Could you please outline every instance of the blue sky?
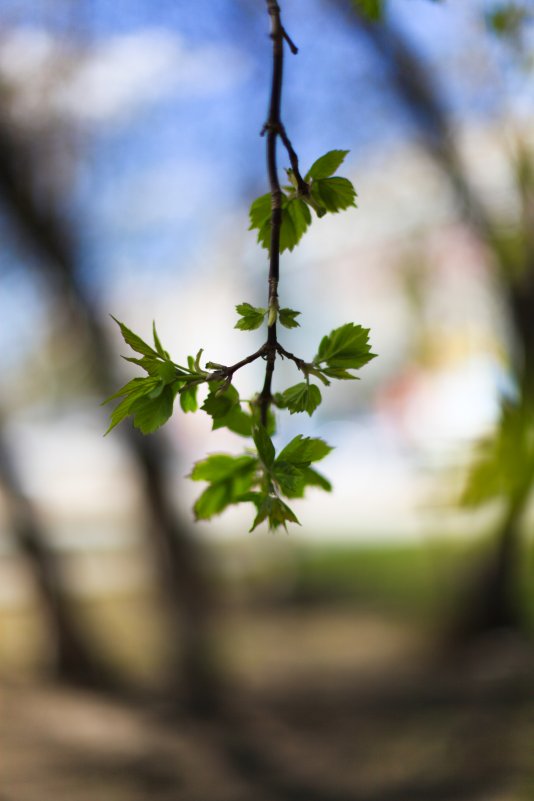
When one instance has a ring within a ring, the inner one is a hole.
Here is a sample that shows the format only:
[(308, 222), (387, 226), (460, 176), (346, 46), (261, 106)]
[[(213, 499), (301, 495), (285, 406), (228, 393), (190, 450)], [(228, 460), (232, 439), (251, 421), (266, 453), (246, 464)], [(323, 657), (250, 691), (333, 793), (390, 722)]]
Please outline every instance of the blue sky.
[[(251, 199), (266, 190), (264, 143), (258, 135), (266, 113), (270, 76), (270, 45), (264, 4), (232, 0), (197, 0), (193, 3), (139, 0), (77, 0), (76, 4), (5, 0), (1, 15), (7, 29), (46, 30), (56, 42), (74, 41), (96, 59), (110, 44), (139, 37), (139, 59), (147, 58), (159, 35), (163, 45), (176, 48), (186, 72), (164, 91), (148, 92), (123, 115), (82, 116), (73, 123), (82, 131), (80, 155), (69, 205), (82, 243), (81, 260), (85, 278), (95, 290), (122, 273), (144, 276), (188, 270), (207, 239), (215, 237), (233, 213), (243, 213), (243, 230), (247, 227), (246, 209)], [(301, 49), (297, 57), (287, 56), (284, 89), (284, 122), (305, 166), (331, 148), (349, 148), (348, 170), (354, 172), (371, 155), (410, 140), (415, 129), (393, 97), (382, 62), (335, 4), (326, 0), (292, 0), (283, 4), (285, 25)], [(389, 18), (420, 51), (435, 79), (454, 120), (490, 118), (500, 110), (502, 98), (491, 73), (503, 65), (502, 54), (484, 33), (479, 10), (489, 3), (460, 0), (438, 3), (427, 0), (390, 0)], [(27, 288), (21, 272), (20, 290), (30, 307), (37, 293)], [(78, 99), (78, 107), (87, 110), (95, 99), (89, 94)], [(14, 305), (5, 295), (0, 308), (7, 316)], [(196, 70), (196, 79), (188, 88), (189, 69)], [(14, 249), (3, 263), (21, 257)], [(117, 80), (111, 71), (108, 81)]]

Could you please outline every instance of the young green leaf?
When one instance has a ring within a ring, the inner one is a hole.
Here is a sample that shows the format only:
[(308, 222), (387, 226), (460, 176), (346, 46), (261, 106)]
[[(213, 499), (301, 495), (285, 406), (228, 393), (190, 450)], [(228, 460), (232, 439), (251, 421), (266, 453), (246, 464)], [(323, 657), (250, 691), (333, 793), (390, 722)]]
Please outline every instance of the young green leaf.
[(185, 413), (197, 411), (198, 407), (197, 396), (198, 384), (194, 383), (188, 383), (180, 391), (180, 406)]
[(165, 351), (160, 341), (159, 337), (157, 333), (155, 321), (153, 321), (153, 338), (155, 347), (157, 352), (161, 358), (165, 359), (169, 359), (169, 355), (167, 351)]
[(126, 418), (129, 416), (131, 407), (135, 400), (135, 397), (126, 395), (116, 407), (110, 415), (110, 423), (105, 433), (105, 436), (116, 426)]
[[(322, 373), (332, 378), (347, 379), (356, 378), (346, 371), (359, 369), (376, 356), (370, 352), (370, 345), (368, 341), (369, 330), (353, 323), (349, 323), (333, 331), (322, 339), (317, 354), (314, 359), (314, 365), (319, 368)], [(324, 363), (327, 367), (321, 367)]]
[[(292, 251), (299, 241), (311, 223), (311, 215), (305, 202), (299, 198), (291, 198), (282, 192), (282, 216), (280, 232), (280, 254), (287, 250)], [(258, 199), (251, 205), (250, 216), (251, 222), (250, 229), (258, 228), (258, 241), (265, 249), (270, 250), (271, 238), (271, 211), (266, 213), (266, 203), (264, 199), (268, 195)]]
[(270, 221), (272, 210), (272, 203), (271, 194), (268, 193), (259, 197), (252, 203), (249, 211), (250, 225), (249, 230), (256, 228), (260, 229), (268, 219)]
[(150, 399), (153, 393), (161, 394), (164, 385), (158, 377), (147, 376), (135, 378), (130, 381), (115, 393), (106, 399), (103, 403), (103, 405), (124, 395), (123, 399), (114, 410), (110, 417), (110, 424), (105, 434), (107, 434), (126, 417), (132, 413), (132, 407), (136, 401), (144, 399)]
[(332, 451), (332, 447), (328, 445), (325, 441), (319, 438), (309, 438), (298, 435), (290, 441), (280, 453), (276, 460), (277, 464), (284, 462), (297, 466), (308, 467), (312, 462), (321, 460)]
[(162, 381), (166, 384), (171, 383), (176, 380), (177, 376), (177, 371), (173, 363), (166, 360), (158, 363), (155, 372)]
[(249, 493), (255, 481), (255, 474), (258, 463), (256, 457), (242, 456), (232, 456), (225, 454), (215, 454), (202, 461), (195, 464), (190, 477), (194, 480), (203, 480), (211, 482), (194, 504), (195, 519), (208, 519), (221, 512), (228, 506), (249, 499), (244, 497)]
[(250, 437), (252, 432), (252, 416), (243, 411), (240, 405), (236, 404), (230, 408), (228, 412), (222, 416), (214, 418), (212, 428), (214, 430), (225, 427), (231, 431), (245, 437)]
[(233, 503), (231, 483), (227, 482), (220, 482), (209, 486), (204, 490), (195, 502), (193, 508), (196, 520), (206, 520), (219, 513)]
[(299, 198), (289, 198), (284, 209), (292, 222), (295, 234), (295, 239), (294, 244), (287, 243), (287, 247), (291, 250), (298, 243), (312, 221), (310, 210), (304, 201)]
[(332, 487), (326, 478), (312, 468), (308, 467), (296, 466), (288, 462), (276, 460), (273, 469), (273, 476), (279, 487), (282, 494), (289, 498), (303, 498), (307, 487), (312, 486), (318, 487), (326, 491), (331, 491)]
[(240, 330), (253, 330), (259, 328), (262, 324), (266, 315), (267, 309), (259, 307), (254, 307), (248, 303), (243, 303), (236, 306), (236, 310), (241, 319), (240, 318), (234, 327)]
[(304, 485), (302, 473), (302, 469), (287, 462), (280, 462), (276, 461), (273, 467), (273, 476), (279, 486), (281, 493), (289, 497), (300, 497), (302, 487), (302, 495)]
[(303, 382), (285, 390), (282, 396), (282, 405), (289, 410), (291, 414), (302, 412), (307, 412), (310, 417), (322, 400), (319, 388), (315, 385)]
[(311, 194), (314, 200), (327, 211), (331, 213), (336, 213), (340, 211), (356, 205), (355, 200), (356, 196), (356, 192), (353, 185), (348, 179), (340, 177), (332, 177), (314, 181), (311, 187)]
[(130, 381), (110, 396), (103, 401), (101, 405), (105, 405), (111, 401), (123, 396), (130, 396), (139, 397), (151, 391), (159, 382), (158, 378), (148, 377), (137, 377), (130, 380)]
[(130, 408), (129, 412), (133, 417), (134, 426), (144, 434), (152, 433), (166, 422), (172, 414), (173, 408), (174, 394), (170, 386), (165, 386), (159, 394), (155, 397), (145, 397), (137, 398)]
[(264, 427), (260, 424), (253, 432), (253, 437), (259, 456), (263, 463), (267, 468), (271, 467), (274, 461), (275, 455), (275, 450), (272, 442)]
[(349, 152), (348, 150), (332, 150), (322, 156), (313, 163), (305, 178), (306, 181), (323, 179), (332, 176), (340, 166)]
[(225, 386), (225, 383), (212, 381), (209, 385), (209, 393), (201, 408), (215, 420), (218, 418), (222, 418), (229, 413), (231, 409), (239, 403), (239, 394), (232, 384)]
[(289, 329), (297, 327), (300, 325), (295, 318), (301, 314), (299, 311), (295, 311), (291, 309), (287, 308), (279, 309), (278, 315), (280, 323), (285, 327)]
[(280, 498), (268, 495), (263, 500), (259, 506), (258, 511), (250, 531), (252, 531), (262, 522), (267, 519), (270, 529), (276, 529), (282, 525), (287, 531), (286, 522), (292, 522), (300, 524), (296, 516), (293, 512)]
[(116, 322), (119, 327), (124, 340), (133, 350), (143, 355), (158, 358), (158, 353), (149, 345), (145, 342), (136, 334), (132, 331), (123, 323), (111, 315), (113, 320)]
[[(310, 467), (298, 468), (299, 473), (298, 481), (294, 481), (293, 486), (286, 486), (283, 492), (289, 498), (303, 498), (306, 488), (310, 486), (317, 487), (329, 492), (332, 490), (332, 485), (322, 474)], [(283, 469), (287, 470), (287, 463), (281, 463), (275, 466), (276, 476)]]
[(256, 469), (258, 462), (256, 458), (248, 455), (234, 456), (227, 454), (211, 454), (207, 458), (196, 463), (195, 464), (190, 475), (191, 479), (197, 481), (201, 480), (204, 481), (215, 482), (230, 478), (237, 473), (249, 472)]

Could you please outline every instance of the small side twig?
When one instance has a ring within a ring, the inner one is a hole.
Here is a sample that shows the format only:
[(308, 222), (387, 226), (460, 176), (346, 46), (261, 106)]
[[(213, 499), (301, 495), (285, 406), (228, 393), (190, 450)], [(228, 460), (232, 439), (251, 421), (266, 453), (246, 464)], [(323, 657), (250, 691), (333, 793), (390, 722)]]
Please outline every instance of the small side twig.
[(268, 346), (265, 342), (257, 351), (236, 363), (230, 366), (221, 367), (210, 374), (207, 380), (212, 381), (227, 379), (231, 380), (234, 373), (243, 367), (266, 355), (268, 351)]
[(277, 350), (278, 354), (284, 358), (292, 360), (296, 365), (298, 369), (305, 373), (307, 372), (307, 368), (311, 366), (309, 363), (302, 359), (301, 359), (288, 351), (278, 342), (277, 345)]
[(294, 55), (298, 54), (298, 48), (289, 36), (286, 31), (285, 28), (282, 28), (282, 33), (284, 38), (288, 44), (290, 50)]

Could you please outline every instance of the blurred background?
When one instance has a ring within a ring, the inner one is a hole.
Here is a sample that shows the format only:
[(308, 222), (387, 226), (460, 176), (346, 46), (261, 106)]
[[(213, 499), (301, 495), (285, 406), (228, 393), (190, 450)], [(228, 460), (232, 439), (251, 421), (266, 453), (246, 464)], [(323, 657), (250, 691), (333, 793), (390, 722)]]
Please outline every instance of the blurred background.
[[(311, 359), (323, 334), (350, 320), (370, 328), (375, 360), (362, 370), (360, 382), (331, 387), (314, 419), (279, 416), (279, 443), (299, 433), (324, 437), (336, 449), (321, 467), (335, 487), (331, 495), (312, 492), (294, 508), (303, 526), (275, 536), (261, 528), (249, 535), (250, 515), (233, 509), (209, 523), (194, 523), (191, 507), (199, 488), (187, 479), (192, 463), (209, 452), (242, 450), (239, 436), (212, 428), (209, 416), (176, 414), (158, 434), (143, 438), (126, 422), (104, 439), (108, 410), (100, 402), (136, 372), (119, 357), (125, 351), (110, 313), (147, 338), (154, 318), (164, 345), (178, 362), (203, 346), (206, 359), (231, 365), (261, 345), (261, 333), (234, 330), (236, 303), (265, 304), (267, 260), (248, 227), (248, 206), (267, 186), (262, 128), (267, 108), (272, 60), (265, 3), (251, 0), (181, 2), (137, 0), (3, 0), (0, 16), (0, 345), (3, 377), (0, 397), (0, 801), (225, 801), (287, 799), (314, 801), (518, 800), (534, 798), (533, 562), (531, 489), (534, 477), (534, 8), (531, 3), (484, 0), (286, 0), (283, 21), (300, 52), (285, 63), (283, 120), (305, 170), (328, 149), (350, 149), (343, 171), (358, 190), (358, 209), (316, 221), (297, 249), (282, 259), (281, 302), (302, 312), (300, 329), (283, 334), (287, 349)], [(241, 392), (255, 392), (262, 381), (261, 365), (252, 364), (235, 379)], [(290, 364), (277, 367), (276, 390), (296, 380)]]

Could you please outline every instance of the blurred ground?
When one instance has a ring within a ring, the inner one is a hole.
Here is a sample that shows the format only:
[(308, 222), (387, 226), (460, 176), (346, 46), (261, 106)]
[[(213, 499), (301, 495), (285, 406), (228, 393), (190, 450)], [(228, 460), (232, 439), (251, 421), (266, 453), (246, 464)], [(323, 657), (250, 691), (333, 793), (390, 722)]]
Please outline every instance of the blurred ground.
[[(479, 799), (486, 801), (522, 801), (534, 797), (534, 700), (533, 655), (528, 647), (514, 639), (497, 636), (472, 649), (459, 660), (444, 659), (433, 650), (428, 620), (359, 608), (348, 602), (318, 605), (294, 604), (228, 610), (221, 622), (221, 642), (232, 646), (224, 654), (229, 679), (228, 710), (218, 722), (198, 721), (174, 710), (150, 694), (122, 701), (72, 689), (7, 678), (3, 679), (0, 726), (2, 801), (227, 801), (282, 799), (305, 799), (309, 801), (417, 801)], [(108, 607), (128, 642), (127, 602)], [(138, 641), (137, 649), (144, 652), (147, 642)], [(140, 610), (130, 605), (132, 617)], [(132, 643), (125, 647), (131, 657)]]

